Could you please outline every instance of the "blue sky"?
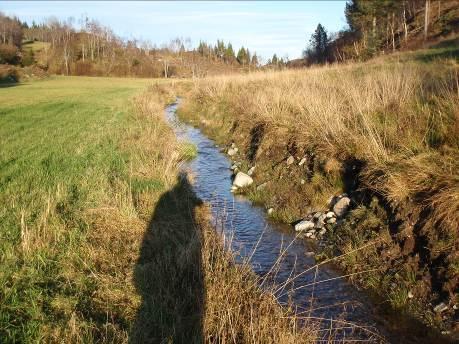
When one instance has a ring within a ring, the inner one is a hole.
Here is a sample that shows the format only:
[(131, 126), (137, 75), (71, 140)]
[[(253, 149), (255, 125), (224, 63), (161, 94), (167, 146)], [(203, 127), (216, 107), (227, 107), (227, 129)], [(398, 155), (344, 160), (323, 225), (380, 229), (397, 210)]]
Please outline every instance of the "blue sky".
[(202, 40), (213, 43), (218, 39), (232, 42), (234, 48), (238, 48), (243, 45), (267, 59), (276, 53), (281, 57), (287, 56), (292, 59), (300, 56), (317, 24), (321, 22), (330, 33), (345, 27), (344, 11), (345, 1), (283, 1), (249, 2), (209, 1), (194, 2), (190, 1), (156, 2), (112, 2), (106, 1), (88, 2), (1, 1), (0, 10), (9, 15), (16, 15), (22, 20), (39, 22), (52, 15), (62, 19), (73, 17), (77, 20), (83, 15), (97, 20), (104, 25), (110, 26), (116, 34), (124, 38), (135, 38), (147, 40), (160, 45), (176, 37), (190, 38), (194, 47)]

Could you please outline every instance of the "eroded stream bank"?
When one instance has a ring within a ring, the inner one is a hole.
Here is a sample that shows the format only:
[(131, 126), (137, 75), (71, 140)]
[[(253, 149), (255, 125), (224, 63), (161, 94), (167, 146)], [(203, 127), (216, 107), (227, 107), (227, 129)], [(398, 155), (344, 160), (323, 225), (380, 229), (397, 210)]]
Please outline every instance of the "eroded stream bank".
[[(217, 228), (223, 228), (227, 237), (232, 237), (232, 248), (240, 254), (241, 260), (251, 256), (251, 264), (255, 272), (260, 275), (270, 274), (274, 282), (281, 286), (277, 296), (282, 303), (293, 302), (301, 316), (315, 321), (322, 319), (322, 340), (338, 339), (399, 342), (409, 342), (432, 341), (428, 337), (429, 331), (425, 330), (405, 315), (401, 317), (383, 312), (384, 307), (379, 306), (366, 294), (358, 290), (341, 275), (335, 267), (329, 264), (320, 265), (317, 269), (314, 254), (316, 248), (313, 242), (298, 239), (291, 227), (267, 220), (266, 213), (262, 208), (254, 206), (247, 198), (231, 194), (231, 161), (222, 153), (213, 140), (209, 139), (198, 129), (180, 122), (176, 117), (177, 104), (172, 104), (166, 110), (167, 119), (173, 126), (178, 137), (194, 144), (197, 148), (197, 157), (185, 167), (191, 170), (194, 180), (193, 187), (198, 197), (211, 205)], [(277, 259), (282, 251), (282, 259)], [(276, 266), (274, 273), (272, 266)]]

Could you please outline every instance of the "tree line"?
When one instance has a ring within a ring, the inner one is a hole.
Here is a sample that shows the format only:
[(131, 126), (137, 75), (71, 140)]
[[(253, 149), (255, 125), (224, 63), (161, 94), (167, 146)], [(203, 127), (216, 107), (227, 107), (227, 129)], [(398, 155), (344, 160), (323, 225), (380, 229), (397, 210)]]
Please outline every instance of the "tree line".
[(223, 40), (217, 40), (217, 42), (214, 46), (205, 42), (201, 41), (198, 46), (197, 50), (201, 56), (208, 58), (212, 60), (219, 59), (224, 62), (229, 64), (234, 63), (238, 63), (244, 66), (259, 66), (259, 59), (256, 53), (251, 54), (248, 48), (241, 47), (236, 53), (230, 41), (226, 44)]
[[(248, 68), (256, 68), (260, 66), (259, 58), (255, 52), (251, 53), (248, 48), (242, 47), (236, 53), (230, 42), (226, 43), (221, 39), (214, 46), (201, 41), (197, 48), (193, 48), (189, 39), (177, 38), (159, 47), (151, 42), (132, 39), (125, 40), (119, 37), (108, 27), (86, 17), (82, 17), (77, 24), (75, 19), (62, 20), (52, 17), (41, 23), (34, 22), (30, 25), (23, 23), (17, 18), (11, 18), (0, 13), (0, 63), (28, 65), (33, 64), (51, 73), (70, 75), (103, 75), (153, 77), (194, 76), (204, 76), (211, 70), (218, 72), (225, 72)], [(39, 53), (33, 49), (24, 49), (35, 42), (46, 42), (40, 49)]]

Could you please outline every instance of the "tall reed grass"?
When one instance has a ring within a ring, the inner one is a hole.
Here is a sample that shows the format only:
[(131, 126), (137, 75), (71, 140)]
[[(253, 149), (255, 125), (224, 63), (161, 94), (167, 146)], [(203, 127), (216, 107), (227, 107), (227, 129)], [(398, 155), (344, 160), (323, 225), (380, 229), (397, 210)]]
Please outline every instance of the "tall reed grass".
[[(366, 63), (312, 68), (308, 70), (260, 73), (245, 75), (208, 78), (196, 82), (191, 98), (197, 113), (209, 112), (208, 117), (219, 123), (235, 121), (238, 127), (252, 128), (258, 123), (265, 123), (267, 130), (265, 140), (294, 141), (298, 146), (310, 149), (319, 154), (342, 161), (350, 157), (363, 160), (368, 164), (363, 174), (365, 183), (371, 188), (385, 196), (395, 204), (409, 199), (415, 201), (421, 207), (435, 199), (435, 221), (441, 221), (451, 230), (457, 229), (459, 204), (453, 195), (458, 193), (457, 167), (459, 142), (459, 116), (458, 65), (452, 60), (427, 65), (414, 62), (401, 63), (380, 61)], [(244, 145), (249, 138), (240, 138)]]
[[(344, 259), (339, 264), (351, 273), (376, 269), (356, 281), (376, 291), (396, 309), (404, 309), (426, 323), (448, 329), (453, 327), (454, 312), (450, 311), (440, 316), (433, 311), (432, 305), (443, 301), (452, 306), (457, 300), (458, 276), (459, 206), (459, 67), (456, 60), (440, 60), (423, 63), (409, 56), (401, 58), (380, 58), (366, 62), (316, 67), (300, 70), (258, 72), (245, 75), (215, 77), (195, 80), (191, 90), (183, 91), (186, 96), (180, 114), (182, 118), (202, 127), (204, 131), (220, 143), (229, 144), (233, 142), (239, 147), (239, 154), (233, 158), (244, 172), (256, 164), (255, 185), (264, 185), (262, 191), (255, 187), (247, 189), (249, 198), (273, 208), (272, 218), (287, 222), (298, 220), (315, 210), (328, 210), (327, 199), (347, 191), (354, 200), (354, 208), (340, 224), (326, 235), (330, 246), (325, 255), (344, 254)], [(372, 242), (378, 242), (365, 252), (347, 254)], [(289, 156), (294, 157), (295, 164), (289, 165), (285, 163)], [(410, 299), (407, 295), (411, 289), (416, 297)], [(304, 158), (306, 162), (301, 166), (297, 163)]]

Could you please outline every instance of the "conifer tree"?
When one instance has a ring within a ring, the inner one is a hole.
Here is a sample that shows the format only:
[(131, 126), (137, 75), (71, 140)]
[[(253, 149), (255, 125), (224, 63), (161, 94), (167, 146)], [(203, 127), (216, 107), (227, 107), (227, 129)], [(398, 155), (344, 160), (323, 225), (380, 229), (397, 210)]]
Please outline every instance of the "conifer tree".
[(228, 43), (228, 45), (225, 51), (225, 61), (230, 62), (232, 62), (235, 58), (235, 54), (231, 43)]
[(327, 33), (324, 27), (319, 23), (315, 31), (312, 35), (310, 41), (312, 56), (309, 57), (317, 63), (322, 63), (326, 62), (327, 58), (328, 49), (329, 41)]
[(248, 62), (248, 58), (246, 49), (243, 47), (241, 47), (238, 52), (237, 57), (238, 62), (243, 65), (246, 65)]

